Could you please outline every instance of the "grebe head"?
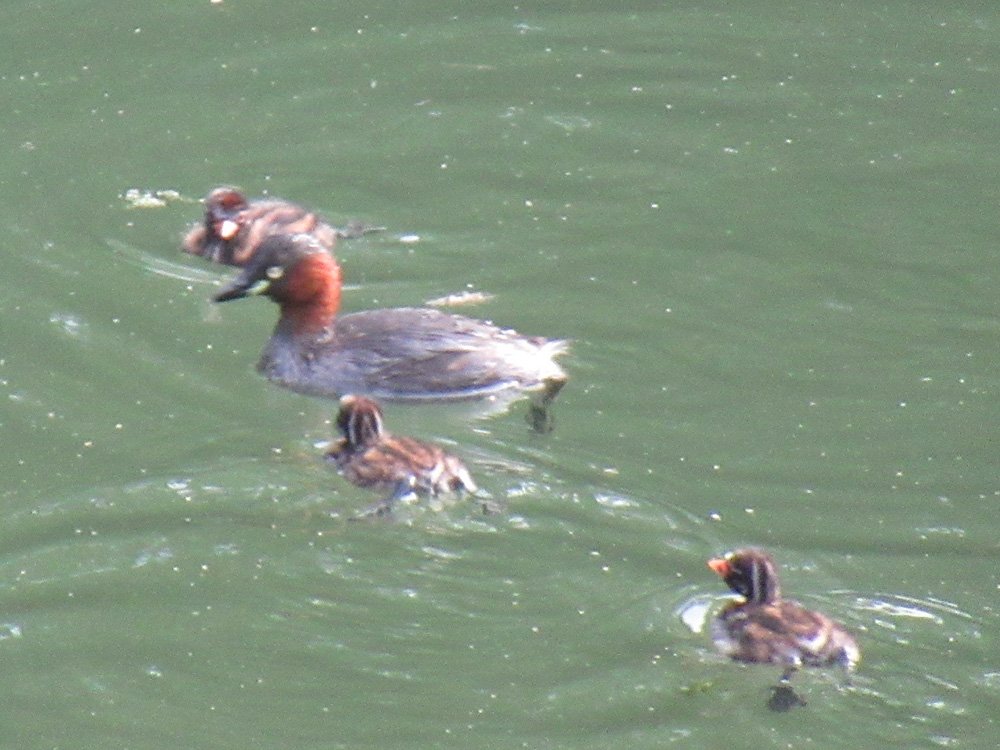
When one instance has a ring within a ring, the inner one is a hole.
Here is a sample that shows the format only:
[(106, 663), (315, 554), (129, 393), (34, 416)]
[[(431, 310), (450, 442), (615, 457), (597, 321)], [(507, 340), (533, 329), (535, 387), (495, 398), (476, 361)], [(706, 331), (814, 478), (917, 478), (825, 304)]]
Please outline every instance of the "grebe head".
[(315, 237), (305, 234), (292, 235), (275, 234), (268, 236), (257, 246), (241, 272), (229, 285), (213, 297), (214, 301), (221, 302), (244, 298), (253, 295), (266, 295), (282, 307), (283, 316), (291, 318), (294, 330), (322, 328), (331, 323), (339, 308), (340, 298), (340, 269), (334, 258)]
[(352, 448), (364, 447), (378, 442), (384, 436), (383, 413), (378, 403), (373, 400), (363, 396), (353, 395), (345, 395), (340, 400), (340, 410), (337, 416), (336, 425)]
[(212, 233), (227, 241), (233, 238), (238, 232), (240, 227), (236, 220), (237, 214), (248, 206), (248, 201), (244, 193), (236, 187), (224, 186), (212, 190), (205, 200), (206, 214), (206, 225)]
[(772, 603), (780, 599), (781, 593), (776, 567), (771, 556), (762, 550), (749, 548), (732, 552), (723, 557), (709, 560), (707, 565), (721, 577), (731, 590), (744, 597), (748, 603)]
[(249, 204), (243, 192), (234, 187), (225, 186), (214, 189), (204, 200), (204, 215), (201, 223), (191, 228), (185, 236), (182, 245), (185, 252), (203, 257), (213, 262), (229, 265), (242, 265), (243, 258), (247, 253), (246, 249), (241, 247), (237, 239), (245, 224), (244, 213)]

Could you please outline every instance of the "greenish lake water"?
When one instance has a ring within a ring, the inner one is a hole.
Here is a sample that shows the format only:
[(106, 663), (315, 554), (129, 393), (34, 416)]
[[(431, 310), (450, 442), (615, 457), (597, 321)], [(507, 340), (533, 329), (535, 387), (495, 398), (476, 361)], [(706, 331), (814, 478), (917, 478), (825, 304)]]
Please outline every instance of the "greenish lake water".
[[(723, 748), (996, 748), (1000, 710), (997, 508), (1000, 502), (997, 236), (1000, 9), (995, 3), (443, 2), (7, 2), (0, 27), (2, 312), (0, 347), (0, 511), (0, 748)], [(277, 314), (263, 299), (216, 307), (207, 300), (229, 273), (179, 252), (180, 239), (210, 188), (226, 183), (304, 203), (336, 222), (359, 217), (388, 231), (340, 245), (347, 310), (411, 304), (472, 288), (495, 297), (461, 312), (574, 343), (552, 435), (531, 435), (521, 409), (481, 419), (458, 407), (398, 406), (387, 412), (392, 430), (449, 443), (504, 511), (484, 517), (475, 503), (406, 506), (388, 523), (348, 523), (374, 497), (339, 480), (319, 458), (335, 405), (271, 387), (252, 368)], [(822, 670), (795, 677), (807, 706), (776, 714), (764, 706), (778, 670), (732, 664), (714, 654), (703, 622), (726, 598), (705, 559), (746, 543), (767, 547), (780, 563), (787, 593), (844, 621), (860, 638), (864, 659), (852, 681)], [(133, 199), (164, 190), (162, 206)]]

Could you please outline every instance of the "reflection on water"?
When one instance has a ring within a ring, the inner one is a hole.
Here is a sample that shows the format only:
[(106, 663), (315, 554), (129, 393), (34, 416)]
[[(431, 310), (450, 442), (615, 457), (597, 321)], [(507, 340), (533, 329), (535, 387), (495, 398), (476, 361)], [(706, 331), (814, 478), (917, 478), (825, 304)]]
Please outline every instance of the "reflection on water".
[[(96, 3), (84, 18), (69, 4), (13, 9), (4, 30), (7, 167), (0, 217), (6, 239), (0, 379), (4, 510), (0, 639), (5, 675), (3, 747), (163, 747), (645, 747), (680, 746), (993, 747), (1000, 686), (995, 655), (995, 533), (982, 519), (996, 488), (995, 218), (981, 208), (995, 181), (994, 10), (802, 7), (794, 13), (666, 6), (539, 8), (430, 3), (413, 6)], [(200, 195), (223, 182), (313, 205), (330, 221), (369, 216), (388, 231), (339, 244), (348, 309), (476, 301), (468, 314), (574, 341), (552, 435), (531, 435), (519, 410), (486, 414), (411, 405), (392, 411), (393, 429), (458, 447), (500, 513), (484, 516), (476, 503), (406, 505), (388, 524), (348, 521), (371, 497), (339, 480), (319, 458), (336, 405), (271, 388), (252, 368), (275, 320), (268, 304), (221, 316), (208, 299), (225, 274), (179, 252), (184, 229), (201, 217)], [(796, 595), (857, 631), (865, 658), (848, 685), (827, 669), (795, 675), (793, 711), (769, 711), (776, 671), (732, 663), (714, 653), (704, 625), (726, 601), (704, 559), (748, 543), (788, 558)]]

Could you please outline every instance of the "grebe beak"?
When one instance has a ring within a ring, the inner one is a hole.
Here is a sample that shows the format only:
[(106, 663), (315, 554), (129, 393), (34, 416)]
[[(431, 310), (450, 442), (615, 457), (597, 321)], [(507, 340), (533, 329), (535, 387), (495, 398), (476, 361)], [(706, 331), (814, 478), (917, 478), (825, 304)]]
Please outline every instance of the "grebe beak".
[(724, 578), (730, 573), (731, 569), (728, 561), (723, 558), (715, 558), (708, 561), (707, 562), (708, 567), (721, 577)]
[(230, 285), (226, 287), (212, 298), (214, 302), (222, 302), (245, 298), (253, 295), (266, 294), (270, 287), (271, 279), (252, 279), (248, 273), (244, 272), (239, 275)]

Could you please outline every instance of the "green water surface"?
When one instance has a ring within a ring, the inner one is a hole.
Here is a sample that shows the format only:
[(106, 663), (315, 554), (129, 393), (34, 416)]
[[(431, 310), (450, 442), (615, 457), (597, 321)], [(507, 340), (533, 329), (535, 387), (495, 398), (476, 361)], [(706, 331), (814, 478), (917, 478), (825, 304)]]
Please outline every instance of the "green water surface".
[[(0, 512), (0, 747), (61, 749), (258, 748), (997, 748), (1000, 707), (997, 510), (1000, 503), (997, 244), (1000, 9), (994, 3), (562, 2), (68, 2), (15, 0), (0, 11), (0, 217), (5, 265), (0, 281)], [(208, 300), (228, 272), (178, 251), (208, 189), (223, 182), (300, 202), (337, 222), (358, 217), (388, 230), (340, 246), (347, 310), (410, 304), (471, 289), (494, 297), (460, 311), (529, 333), (574, 340), (552, 435), (531, 435), (519, 409), (481, 419), (460, 408), (394, 407), (386, 415), (394, 431), (449, 443), (503, 511), (484, 517), (476, 503), (407, 506), (385, 523), (346, 520), (374, 498), (337, 478), (319, 458), (334, 404), (276, 389), (252, 370), (276, 314), (264, 299), (214, 306)], [(704, 560), (744, 543), (766, 546), (780, 562), (786, 592), (842, 621), (859, 636), (864, 660), (853, 679), (824, 670), (795, 677), (806, 706), (775, 714), (764, 707), (777, 670), (732, 664), (715, 655), (703, 626), (726, 595)]]

